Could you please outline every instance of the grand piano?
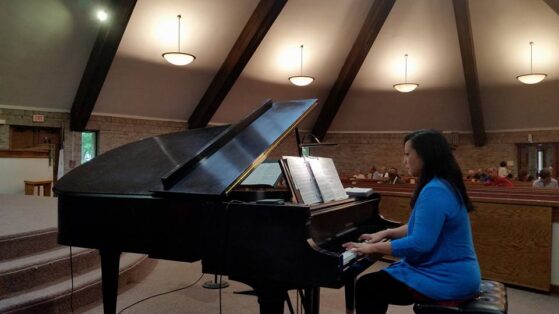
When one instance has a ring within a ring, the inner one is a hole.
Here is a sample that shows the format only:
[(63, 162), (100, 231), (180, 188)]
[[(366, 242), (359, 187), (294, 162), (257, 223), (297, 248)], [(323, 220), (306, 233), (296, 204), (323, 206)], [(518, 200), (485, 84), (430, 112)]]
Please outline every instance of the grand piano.
[[(262, 191), (239, 189), (239, 185), (269, 154), (317, 105), (317, 100), (306, 100), (279, 102), (267, 101), (237, 124), (191, 130), (148, 138), (125, 145), (103, 154), (71, 171), (59, 180), (54, 187), (58, 200), (58, 242), (63, 245), (100, 249), (104, 313), (116, 313), (119, 260), (121, 252), (144, 253), (153, 258), (192, 262), (201, 260), (204, 273), (223, 274), (252, 286), (258, 297), (261, 313), (282, 313), (288, 289), (300, 289), (304, 298), (304, 307), (307, 313), (318, 313), (319, 287), (346, 288), (346, 306), (352, 309), (354, 280), (357, 275), (376, 261), (375, 257), (362, 258), (346, 254), (340, 244), (351, 240), (355, 241), (360, 234), (397, 226), (378, 215), (380, 196), (374, 193), (371, 197), (310, 205), (291, 203), (291, 191)], [(263, 199), (282, 199), (286, 202), (268, 203)]]

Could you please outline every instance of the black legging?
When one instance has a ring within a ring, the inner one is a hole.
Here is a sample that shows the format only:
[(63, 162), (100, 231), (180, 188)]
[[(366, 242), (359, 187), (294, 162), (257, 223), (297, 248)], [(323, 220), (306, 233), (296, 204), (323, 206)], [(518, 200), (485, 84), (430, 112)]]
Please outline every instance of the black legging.
[(412, 292), (409, 287), (394, 278), (386, 272), (380, 271), (364, 275), (357, 280), (355, 292), (356, 304), (356, 314), (373, 314), (386, 313), (389, 304), (402, 305), (409, 305), (414, 303)]

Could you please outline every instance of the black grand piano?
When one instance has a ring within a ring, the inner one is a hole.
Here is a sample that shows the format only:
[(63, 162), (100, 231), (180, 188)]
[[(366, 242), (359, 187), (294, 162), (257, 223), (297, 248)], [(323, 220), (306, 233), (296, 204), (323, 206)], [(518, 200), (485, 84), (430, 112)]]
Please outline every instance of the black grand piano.
[[(143, 253), (155, 258), (189, 262), (202, 261), (203, 272), (224, 275), (252, 286), (257, 294), (261, 313), (282, 313), (287, 290), (296, 289), (303, 291), (305, 312), (318, 313), (319, 287), (346, 287), (346, 305), (353, 308), (353, 291), (355, 276), (373, 263), (375, 258), (355, 258), (344, 253), (341, 244), (356, 239), (361, 233), (377, 231), (395, 225), (378, 215), (379, 194), (362, 199), (349, 199), (314, 205), (292, 204), (290, 191), (261, 191), (241, 190), (236, 188), (308, 114), (317, 104), (316, 100), (277, 102), (269, 100), (237, 124), (184, 131), (145, 139), (128, 144), (103, 154), (73, 170), (58, 181), (54, 188), (58, 198), (58, 243), (65, 245), (99, 249), (101, 257), (104, 313), (115, 313), (116, 307), (119, 259), (121, 252)], [(285, 204), (268, 204), (261, 199), (284, 198)]]

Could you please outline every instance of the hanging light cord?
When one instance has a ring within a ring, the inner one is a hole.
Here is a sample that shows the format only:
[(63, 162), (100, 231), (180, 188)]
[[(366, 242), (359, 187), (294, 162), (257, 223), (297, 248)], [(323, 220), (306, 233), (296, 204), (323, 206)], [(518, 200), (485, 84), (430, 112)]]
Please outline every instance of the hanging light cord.
[(405, 54), (405, 82), (407, 85), (407, 62), (408, 54)]
[(181, 14), (177, 15), (178, 19), (178, 51), (180, 54), (180, 25), (181, 15), (179, 15)]
[(301, 50), (301, 54), (300, 67), (300, 74), (302, 77), (303, 73), (302, 75), (303, 71), (302, 73), (303, 61), (303, 45), (300, 46)]
[(532, 49), (533, 51), (533, 44), (535, 43), (531, 42), (530, 43), (530, 72), (532, 75), (533, 71), (533, 54)]

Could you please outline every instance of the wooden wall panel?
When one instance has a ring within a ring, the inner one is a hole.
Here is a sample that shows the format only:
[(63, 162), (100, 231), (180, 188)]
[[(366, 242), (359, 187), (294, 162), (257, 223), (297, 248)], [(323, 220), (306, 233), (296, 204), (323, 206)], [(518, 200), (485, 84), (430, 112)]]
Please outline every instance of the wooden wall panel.
[[(473, 199), (476, 210), (470, 214), (475, 247), (479, 260), (483, 278), (499, 281), (505, 283), (546, 291), (550, 291), (551, 269), (552, 221), (553, 208), (549, 206), (538, 206), (493, 202), (477, 201)], [(410, 213), (409, 196), (390, 196), (382, 195), (380, 205), (380, 212), (385, 218), (406, 223)]]

